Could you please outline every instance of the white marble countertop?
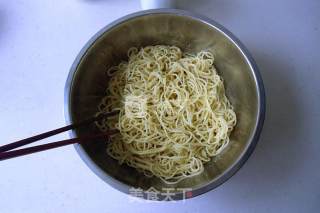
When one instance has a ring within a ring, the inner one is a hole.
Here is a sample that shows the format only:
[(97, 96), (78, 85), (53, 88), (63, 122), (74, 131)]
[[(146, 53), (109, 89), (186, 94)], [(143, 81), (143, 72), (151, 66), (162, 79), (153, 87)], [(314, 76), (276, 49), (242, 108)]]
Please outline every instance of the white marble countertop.
[[(111, 188), (90, 171), (80, 159), (72, 146), (0, 162), (0, 213), (70, 212), (159, 212), (170, 211), (195, 213), (215, 212), (317, 212), (320, 206), (320, 153), (320, 127), (320, 41), (320, 2), (316, 0), (285, 0), (281, 1), (243, 0), (206, 0), (192, 1), (187, 4), (181, 4), (183, 8), (203, 14), (219, 22), (235, 34), (249, 49), (259, 65), (266, 89), (267, 101), (267, 111), (264, 129), (256, 150), (242, 169), (227, 182), (215, 190), (185, 202), (169, 203), (131, 203), (126, 195)], [(9, 142), (64, 125), (63, 108), (63, 100), (64, 84), (70, 67), (76, 55), (88, 39), (101, 28), (112, 21), (126, 14), (140, 10), (139, 0), (71, 0), (67, 1), (41, 0), (26, 1), (22, 0), (0, 1), (0, 145)], [(67, 135), (63, 134), (52, 139), (65, 139)]]

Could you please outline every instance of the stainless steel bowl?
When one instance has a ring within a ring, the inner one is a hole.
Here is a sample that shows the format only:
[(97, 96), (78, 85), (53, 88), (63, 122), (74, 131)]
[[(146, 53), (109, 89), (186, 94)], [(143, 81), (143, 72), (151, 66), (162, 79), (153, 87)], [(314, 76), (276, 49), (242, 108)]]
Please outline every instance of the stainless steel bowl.
[[(176, 185), (167, 185), (156, 177), (148, 178), (134, 169), (124, 165), (120, 165), (106, 154), (106, 143), (102, 141), (96, 141), (87, 145), (75, 145), (77, 152), (90, 169), (106, 182), (118, 190), (130, 194), (130, 190), (140, 188), (146, 191), (152, 188), (164, 194), (171, 187), (173, 193), (172, 198), (177, 200), (196, 196), (206, 192), (220, 185), (233, 175), (246, 161), (256, 146), (263, 124), (265, 112), (265, 96), (263, 83), (254, 60), (238, 39), (223, 27), (210, 19), (181, 10), (163, 9), (139, 12), (126, 16), (106, 26), (91, 38), (78, 55), (71, 68), (65, 87), (65, 119), (68, 124), (93, 116), (97, 110), (97, 106), (104, 94), (108, 81), (105, 74), (107, 68), (127, 59), (126, 53), (129, 48), (133, 46), (139, 47), (158, 44), (175, 45), (185, 51), (196, 52), (205, 49), (211, 50), (215, 56), (215, 63), (218, 71), (224, 80), (227, 96), (234, 106), (238, 120), (237, 124), (231, 135), (231, 142), (224, 152), (205, 165), (205, 171), (200, 175), (186, 179)], [(88, 134), (92, 134), (98, 131), (94, 124), (71, 132), (71, 136), (75, 137)], [(182, 189), (189, 191), (187, 195)], [(148, 193), (144, 193), (145, 199)]]

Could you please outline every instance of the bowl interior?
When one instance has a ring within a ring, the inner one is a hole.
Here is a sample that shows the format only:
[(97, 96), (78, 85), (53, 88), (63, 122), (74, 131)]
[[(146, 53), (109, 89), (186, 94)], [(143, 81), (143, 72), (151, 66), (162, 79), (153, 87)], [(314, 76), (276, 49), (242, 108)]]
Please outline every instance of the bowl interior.
[[(251, 66), (237, 45), (219, 29), (205, 22), (188, 16), (169, 14), (148, 14), (135, 17), (117, 24), (105, 30), (88, 48), (77, 65), (72, 79), (69, 108), (72, 123), (93, 116), (97, 111), (97, 106), (104, 95), (108, 80), (104, 72), (112, 65), (116, 65), (123, 60), (127, 60), (127, 50), (133, 46), (140, 47), (159, 44), (176, 45), (186, 52), (194, 53), (204, 49), (212, 51), (215, 56), (215, 64), (219, 73), (223, 77), (227, 95), (234, 107), (238, 120), (235, 128), (231, 135), (231, 141), (229, 145), (221, 154), (205, 164), (205, 170), (201, 175), (186, 179), (175, 185), (167, 185), (156, 177), (148, 178), (134, 169), (124, 165), (120, 165), (106, 154), (106, 143), (102, 141), (95, 141), (89, 145), (79, 146), (80, 155), (86, 155), (100, 171), (99, 176), (108, 181), (120, 183), (124, 186), (121, 190), (132, 187), (148, 190), (151, 186), (160, 191), (167, 187), (174, 188), (190, 188), (195, 189), (204, 187), (215, 182), (229, 169), (234, 166), (247, 149), (255, 129), (258, 115), (258, 94)], [(78, 136), (90, 134), (98, 131), (94, 124), (90, 126), (79, 129), (74, 133)]]

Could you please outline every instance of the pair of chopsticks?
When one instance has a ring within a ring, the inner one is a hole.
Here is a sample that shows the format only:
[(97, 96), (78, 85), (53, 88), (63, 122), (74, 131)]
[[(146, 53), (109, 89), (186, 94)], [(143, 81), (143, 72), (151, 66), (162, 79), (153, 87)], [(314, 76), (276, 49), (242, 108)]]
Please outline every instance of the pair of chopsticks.
[(80, 122), (63, 127), (53, 130), (34, 136), (24, 139), (15, 142), (0, 146), (0, 161), (33, 153), (47, 150), (59, 147), (77, 143), (82, 143), (87, 142), (94, 139), (103, 138), (110, 136), (110, 135), (118, 133), (118, 130), (110, 130), (104, 133), (88, 136), (59, 141), (31, 147), (14, 150), (12, 150), (20, 147), (51, 136), (73, 129), (90, 124), (94, 122), (102, 119), (108, 117), (113, 116), (119, 113), (119, 111), (112, 111), (114, 112), (104, 113), (99, 115)]

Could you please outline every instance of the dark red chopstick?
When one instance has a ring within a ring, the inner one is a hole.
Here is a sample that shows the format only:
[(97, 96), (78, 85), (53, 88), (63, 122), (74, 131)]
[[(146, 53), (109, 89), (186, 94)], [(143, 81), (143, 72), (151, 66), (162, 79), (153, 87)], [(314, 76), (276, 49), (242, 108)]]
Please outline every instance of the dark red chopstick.
[(118, 132), (118, 130), (110, 130), (110, 131), (96, 135), (91, 136), (87, 136), (76, 138), (49, 143), (47, 144), (39, 145), (27, 148), (19, 149), (17, 150), (4, 152), (0, 153), (0, 161), (12, 158), (21, 156), (51, 149), (67, 145), (78, 143), (82, 143), (89, 142), (90, 140), (107, 137), (113, 134), (119, 133)]
[(55, 135), (60, 133), (86, 125), (103, 118), (112, 116), (117, 114), (120, 112), (117, 110), (109, 113), (100, 114), (99, 116), (90, 118), (86, 120), (60, 128), (53, 130), (34, 136), (21, 140), (8, 144), (1, 146), (0, 147), (0, 153), (20, 147), (45, 138)]

